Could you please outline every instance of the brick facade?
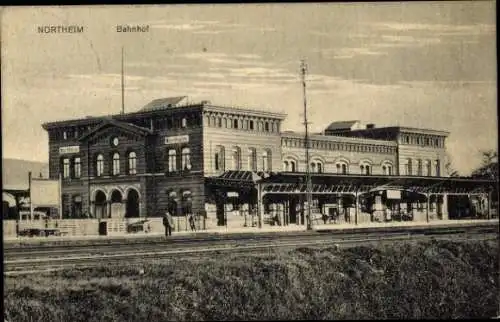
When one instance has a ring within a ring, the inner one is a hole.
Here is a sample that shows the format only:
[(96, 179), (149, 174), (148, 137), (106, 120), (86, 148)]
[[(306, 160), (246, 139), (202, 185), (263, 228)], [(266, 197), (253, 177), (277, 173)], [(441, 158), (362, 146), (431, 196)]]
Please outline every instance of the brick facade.
[[(51, 179), (63, 174), (63, 214), (65, 218), (81, 217), (87, 211), (91, 217), (158, 216), (169, 210), (181, 215), (187, 211), (198, 213), (205, 209), (208, 193), (205, 186), (205, 177), (217, 176), (229, 170), (258, 171), (305, 171), (305, 141), (302, 133), (281, 132), (281, 124), (286, 115), (272, 112), (217, 106), (205, 103), (182, 106), (170, 106), (101, 118), (88, 118), (48, 123), (43, 125), (49, 136), (49, 174)], [(409, 158), (415, 168), (422, 159), (422, 168), (427, 160), (432, 163), (432, 175), (437, 175), (435, 163), (439, 160), (442, 177), (446, 156), (444, 143), (447, 133), (429, 130), (393, 127), (364, 129), (356, 123), (355, 127), (310, 135), (310, 159), (312, 171), (335, 173), (342, 171), (352, 174), (379, 174), (395, 175), (404, 174)]]

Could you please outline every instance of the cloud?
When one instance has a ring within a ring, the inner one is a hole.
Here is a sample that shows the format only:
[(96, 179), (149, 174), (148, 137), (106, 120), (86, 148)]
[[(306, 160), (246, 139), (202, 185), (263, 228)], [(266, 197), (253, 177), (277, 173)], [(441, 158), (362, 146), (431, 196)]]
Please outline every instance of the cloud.
[(205, 26), (204, 25), (186, 24), (177, 24), (179, 25), (171, 24), (159, 24), (155, 25), (151, 25), (151, 28), (157, 29), (161, 29), (180, 30), (197, 30), (205, 28)]
[(432, 24), (410, 23), (388, 22), (383, 23), (370, 23), (376, 29), (382, 30), (403, 31), (422, 31), (431, 32), (442, 35), (473, 35), (488, 34), (495, 33), (496, 29), (495, 25), (487, 24), (462, 25), (454, 24)]
[(262, 61), (260, 56), (253, 54), (236, 54), (230, 55), (225, 53), (211, 52), (205, 52), (203, 53), (188, 53), (179, 55), (179, 57), (196, 60), (201, 60), (213, 64), (221, 65), (256, 66), (268, 66), (273, 64), (266, 62)]
[(331, 48), (318, 51), (324, 56), (328, 58), (339, 59), (348, 59), (363, 55), (383, 55), (387, 54), (386, 52), (374, 50), (368, 46), (364, 47), (351, 47)]
[[(175, 20), (163, 21), (159, 20), (148, 23), (153, 29), (163, 29), (181, 31), (187, 31), (193, 34), (201, 34), (214, 35), (233, 32), (240, 30), (244, 30), (245, 32), (254, 31), (264, 32), (269, 31), (276, 31), (276, 28), (272, 27), (260, 26), (257, 27), (249, 25), (237, 23), (229, 23), (217, 21), (193, 20), (185, 21), (187, 20)], [(171, 23), (176, 22), (178, 23)]]

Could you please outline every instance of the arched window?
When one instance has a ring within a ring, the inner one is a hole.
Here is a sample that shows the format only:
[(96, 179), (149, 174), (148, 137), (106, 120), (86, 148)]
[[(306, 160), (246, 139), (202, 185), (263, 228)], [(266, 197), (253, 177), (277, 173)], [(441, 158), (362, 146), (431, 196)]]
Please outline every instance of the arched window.
[(249, 148), (248, 151), (248, 169), (251, 171), (257, 171), (257, 153), (255, 148)]
[(238, 119), (236, 118), (234, 119), (233, 120), (233, 127), (234, 129), (238, 129), (239, 128), (238, 123)]
[(290, 171), (289, 168), (289, 163), (288, 161), (284, 161), (283, 166), (283, 171), (287, 172)]
[(422, 165), (422, 161), (423, 160), (419, 159), (417, 161), (417, 174), (418, 176), (422, 176), (422, 170), (423, 172)]
[(187, 121), (186, 117), (183, 117), (181, 120), (181, 127), (185, 128), (186, 126), (187, 128)]
[(225, 161), (224, 163), (225, 158), (224, 147), (222, 146), (217, 146), (215, 150), (214, 161), (214, 167), (216, 171), (224, 171), (225, 167)]
[(290, 171), (292, 172), (296, 172), (297, 170), (296, 166), (296, 162), (294, 161), (290, 161)]
[(207, 115), (204, 116), (204, 121), (206, 126), (211, 126), (210, 117)]
[(177, 169), (176, 165), (177, 161), (176, 150), (174, 149), (170, 149), (168, 152), (168, 171), (171, 172), (175, 172)]
[(272, 171), (272, 165), (271, 167), (272, 161), (272, 152), (268, 149), (267, 149), (263, 152), (262, 157), (263, 171)]
[(215, 127), (217, 126), (216, 119), (216, 117), (215, 116), (211, 116), (210, 119), (210, 126)]
[(430, 176), (432, 175), (431, 171), (432, 173), (431, 167), (432, 169), (431, 162), (430, 160), (426, 160), (426, 176)]
[(264, 125), (264, 129), (267, 133), (268, 132), (270, 131), (269, 122), (265, 122)]
[(439, 176), (441, 175), (440, 172), (440, 160), (435, 160), (435, 176)]
[(392, 164), (390, 164), (387, 162), (382, 165), (382, 171), (383, 175), (392, 175)]
[(69, 178), (70, 176), (70, 160), (68, 158), (64, 158), (62, 163), (63, 167), (63, 178)]
[(222, 119), (223, 118), (219, 117), (217, 119), (217, 125), (218, 127), (222, 127)]
[(178, 212), (177, 198), (177, 194), (176, 192), (172, 190), (168, 190), (167, 193), (167, 209), (171, 214), (173, 216), (177, 216)]
[(412, 161), (411, 159), (407, 159), (406, 168), (406, 175), (412, 175)]
[(112, 159), (113, 160), (112, 173), (114, 175), (118, 175), (120, 172), (120, 157), (118, 153), (114, 153)]
[(103, 175), (104, 169), (104, 158), (102, 154), (100, 154), (97, 156), (96, 167), (96, 176), (98, 176), (99, 177)]
[(128, 158), (128, 173), (132, 175), (136, 174), (137, 173), (136, 158), (136, 153), (132, 151), (132, 152), (129, 153)]
[(254, 130), (254, 122), (255, 121), (251, 120), (249, 122), (249, 128), (250, 130)]
[(231, 119), (227, 118), (225, 120), (225, 127), (227, 128), (231, 128)]
[(336, 169), (338, 174), (347, 174), (348, 170), (348, 168), (347, 163), (342, 161), (343, 162), (340, 162), (336, 163)]
[(182, 192), (182, 203), (181, 208), (182, 206), (182, 214), (185, 215), (192, 214), (192, 196), (191, 191), (187, 190), (186, 190)]
[(82, 197), (79, 195), (75, 195), (72, 197), (71, 210), (72, 218), (82, 218), (83, 213), (82, 202)]
[(317, 160), (313, 160), (310, 165), (311, 172), (323, 173), (323, 165), (321, 161)]
[(365, 163), (365, 164), (360, 165), (360, 173), (366, 175), (370, 175), (371, 171), (371, 167), (370, 165)]
[(185, 170), (189, 170), (191, 169), (190, 154), (190, 149), (186, 147), (181, 150), (181, 166), (183, 171)]
[(240, 170), (241, 168), (241, 150), (239, 147), (235, 146), (232, 150), (232, 169), (235, 170)]
[(74, 161), (73, 168), (73, 174), (74, 178), (80, 178), (81, 176), (81, 161), (80, 157), (75, 157), (73, 163)]

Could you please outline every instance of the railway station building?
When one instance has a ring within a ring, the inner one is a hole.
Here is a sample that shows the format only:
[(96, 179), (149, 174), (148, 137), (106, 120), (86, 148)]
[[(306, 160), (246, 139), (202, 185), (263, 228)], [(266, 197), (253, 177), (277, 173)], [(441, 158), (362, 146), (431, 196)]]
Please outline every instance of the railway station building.
[[(281, 127), (286, 115), (267, 111), (215, 105), (207, 101), (188, 103), (186, 97), (172, 97), (154, 100), (136, 112), (106, 116), (57, 121), (43, 124), (49, 138), (49, 177), (55, 179), (62, 175), (62, 218), (88, 218), (111, 219), (162, 216), (167, 210), (179, 218), (194, 213), (200, 227), (228, 225), (245, 226), (304, 224), (306, 158), (304, 133), (282, 131)], [(488, 196), (495, 183), (488, 181), (446, 177), (443, 168), (446, 163), (446, 139), (449, 133), (444, 131), (395, 126), (381, 127), (355, 120), (331, 123), (323, 132), (309, 135), (310, 165), (313, 187), (313, 208), (315, 214), (326, 214), (335, 220), (355, 223), (367, 221), (416, 220), (448, 219), (461, 211), (486, 214), (491, 206)]]

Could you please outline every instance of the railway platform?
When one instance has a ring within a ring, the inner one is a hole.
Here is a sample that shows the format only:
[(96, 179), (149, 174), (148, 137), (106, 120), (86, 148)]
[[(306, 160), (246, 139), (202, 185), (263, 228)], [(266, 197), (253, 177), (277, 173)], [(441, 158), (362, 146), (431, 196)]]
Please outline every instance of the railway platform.
[[(499, 218), (487, 220), (454, 220), (423, 222), (406, 222), (380, 223), (365, 223), (356, 225), (352, 224), (313, 224), (312, 230), (316, 232), (323, 232), (338, 233), (349, 232), (353, 233), (374, 232), (382, 230), (397, 230), (435, 228), (455, 228), (475, 226), (489, 226), (499, 224)], [(59, 236), (37, 237), (14, 237), (4, 238), (4, 244), (43, 244), (53, 242), (74, 242), (109, 241), (124, 242), (136, 240), (158, 239), (164, 237), (164, 233), (141, 233), (108, 235), (102, 236), (97, 235), (77, 236)], [(306, 225), (290, 225), (288, 226), (267, 226), (262, 228), (254, 227), (222, 227), (214, 229), (195, 231), (182, 231), (172, 232), (172, 239), (186, 239), (199, 237), (222, 236), (226, 235), (235, 237), (238, 235), (259, 234), (289, 234), (306, 232)]]

